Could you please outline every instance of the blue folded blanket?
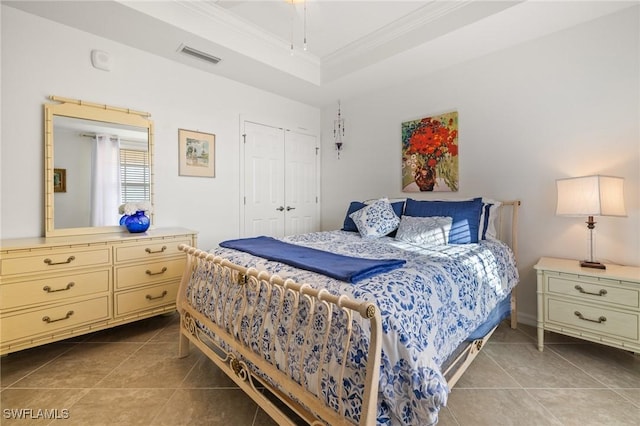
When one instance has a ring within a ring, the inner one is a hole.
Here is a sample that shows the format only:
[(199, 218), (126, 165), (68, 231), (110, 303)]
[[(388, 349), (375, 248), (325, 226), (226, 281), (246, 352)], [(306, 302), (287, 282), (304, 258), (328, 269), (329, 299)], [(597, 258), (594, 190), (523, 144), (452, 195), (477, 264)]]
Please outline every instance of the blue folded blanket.
[(386, 272), (399, 268), (407, 261), (400, 259), (369, 259), (346, 256), (332, 253), (316, 249), (288, 243), (266, 236), (223, 241), (219, 246), (246, 252), (266, 259), (280, 262), (303, 269), (315, 272), (340, 280), (353, 283)]

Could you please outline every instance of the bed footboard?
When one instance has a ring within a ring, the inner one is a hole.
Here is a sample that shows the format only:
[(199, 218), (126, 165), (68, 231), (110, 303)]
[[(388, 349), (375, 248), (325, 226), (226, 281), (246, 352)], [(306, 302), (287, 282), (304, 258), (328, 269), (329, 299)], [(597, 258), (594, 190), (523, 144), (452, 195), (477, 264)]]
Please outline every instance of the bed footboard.
[[(336, 296), (323, 289), (318, 289), (251, 268), (247, 269), (193, 247), (181, 245), (179, 249), (187, 253), (187, 263), (178, 295), (177, 307), (181, 317), (180, 357), (188, 355), (190, 342), (194, 344), (214, 362), (268, 414), (279, 424), (295, 424), (293, 420), (258, 388), (265, 387), (308, 424), (351, 424), (374, 425), (376, 421), (381, 349), (381, 322), (379, 310), (373, 303), (356, 301), (345, 296)], [(355, 359), (366, 362), (365, 376), (355, 385), (362, 391), (357, 394), (357, 408), (347, 406), (342, 384)], [(357, 331), (369, 336), (362, 353), (363, 340)]]

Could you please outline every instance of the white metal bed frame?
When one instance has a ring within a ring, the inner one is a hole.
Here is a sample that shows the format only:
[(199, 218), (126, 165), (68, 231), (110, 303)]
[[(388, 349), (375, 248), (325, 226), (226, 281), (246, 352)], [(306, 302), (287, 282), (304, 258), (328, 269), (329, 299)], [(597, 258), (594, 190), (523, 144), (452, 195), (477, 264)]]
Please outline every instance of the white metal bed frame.
[[(343, 378), (354, 316), (358, 315), (369, 321), (371, 329), (370, 344), (368, 351), (364, 393), (362, 402), (360, 425), (375, 425), (381, 352), (381, 320), (379, 311), (373, 303), (356, 301), (344, 295), (336, 296), (323, 289), (317, 290), (306, 284), (302, 284), (251, 268), (240, 267), (223, 258), (186, 245), (179, 246), (187, 255), (187, 262), (177, 299), (177, 308), (181, 316), (179, 356), (184, 357), (188, 355), (191, 342), (215, 363), (269, 415), (280, 425), (296, 425), (295, 421), (258, 388), (264, 387), (304, 421), (312, 425), (349, 425), (354, 424), (340, 414), (343, 410), (341, 398), (338, 409), (326, 406), (323, 398), (317, 396), (284, 372), (267, 359), (264, 353), (258, 353), (251, 346), (263, 348), (258, 342), (249, 342), (241, 335), (240, 322), (243, 317), (253, 318), (256, 312), (250, 302), (249, 293), (258, 291), (281, 300), (287, 295), (295, 301), (290, 318), (295, 318), (302, 299), (312, 307), (322, 303), (329, 313), (340, 309), (345, 315), (337, 315), (348, 331), (337, 380)], [(210, 290), (208, 305), (217, 303), (232, 294), (234, 302), (240, 306), (240, 315), (233, 317), (231, 307), (224, 307), (214, 322), (191, 306), (185, 292), (190, 282), (194, 287), (213, 284), (216, 291)], [(517, 260), (517, 228), (519, 201), (502, 202), (497, 223), (498, 237), (509, 244)], [(449, 388), (453, 387), (496, 328), (482, 338), (469, 343), (444, 372)], [(279, 303), (276, 323), (285, 327), (289, 336), (293, 335), (292, 322), (285, 324), (282, 313), (283, 303)], [(515, 288), (511, 295), (511, 327), (515, 329), (517, 321)], [(253, 364), (279, 386), (273, 386), (250, 369), (248, 363)], [(202, 324), (224, 343), (214, 341), (198, 324)], [(302, 346), (303, 353), (310, 349), (309, 326), (303, 339), (309, 347)], [(504, 207), (512, 207), (512, 214), (506, 219), (502, 212)], [(310, 309), (307, 324), (312, 324), (315, 309)], [(270, 312), (265, 309), (261, 323), (263, 328)], [(505, 222), (510, 223), (507, 234), (509, 238), (503, 238)], [(324, 337), (325, 344), (331, 329), (328, 325)], [(326, 345), (319, 359), (324, 360)], [(304, 357), (300, 356), (300, 363), (304, 364)], [(304, 365), (294, 365), (301, 370)], [(321, 360), (319, 371), (324, 365)]]

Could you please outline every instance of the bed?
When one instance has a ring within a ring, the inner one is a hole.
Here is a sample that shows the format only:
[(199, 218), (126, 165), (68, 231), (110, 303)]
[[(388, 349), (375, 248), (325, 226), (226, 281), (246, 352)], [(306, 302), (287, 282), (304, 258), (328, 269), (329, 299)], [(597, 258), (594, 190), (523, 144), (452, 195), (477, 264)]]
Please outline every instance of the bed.
[[(511, 315), (512, 328), (516, 323), (515, 287), (517, 283), (517, 220), (520, 201), (502, 202), (479, 198), (457, 201), (380, 200), (350, 203), (342, 230), (309, 233), (277, 239), (263, 237), (227, 241), (209, 252), (181, 245), (188, 258), (176, 304), (181, 316), (180, 356), (187, 356), (190, 344), (196, 345), (267, 412), (279, 424), (351, 424), (428, 425), (437, 423), (439, 409), (445, 405), (450, 390), (502, 320)], [(374, 266), (349, 268), (354, 258), (378, 261)], [(270, 246), (262, 253), (261, 245)], [(334, 269), (324, 270), (329, 263)]]

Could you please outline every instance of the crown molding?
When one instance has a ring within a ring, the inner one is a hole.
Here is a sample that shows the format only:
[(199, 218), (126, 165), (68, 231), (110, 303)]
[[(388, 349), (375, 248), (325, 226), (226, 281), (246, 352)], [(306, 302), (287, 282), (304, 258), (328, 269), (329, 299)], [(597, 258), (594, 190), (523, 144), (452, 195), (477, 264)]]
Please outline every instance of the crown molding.
[[(186, 2), (177, 0), (158, 2), (133, 2), (125, 0), (115, 0), (126, 6), (177, 27), (193, 34), (214, 46), (218, 45), (309, 82), (318, 85), (320, 84), (320, 58), (305, 52), (297, 51), (291, 56), (290, 43), (234, 15), (211, 1)], [(224, 60), (224, 56), (212, 51), (207, 52)], [(205, 52), (206, 48), (200, 47)]]
[(386, 25), (371, 33), (321, 58), (322, 63), (333, 63), (351, 59), (353, 57), (362, 55), (375, 50), (389, 43), (399, 39), (412, 32), (423, 27), (429, 23), (445, 16), (472, 3), (472, 0), (460, 1), (448, 1), (444, 2), (432, 0), (432, 1), (416, 10), (412, 13)]

